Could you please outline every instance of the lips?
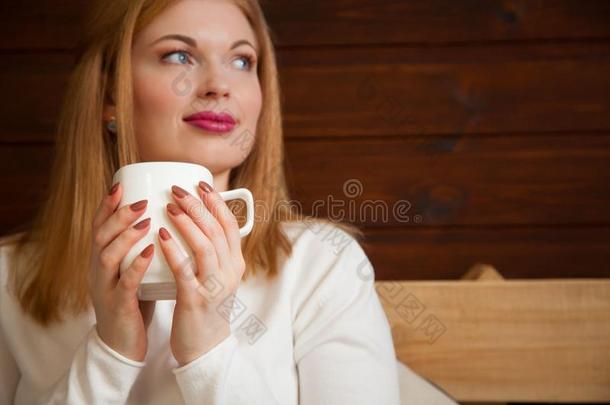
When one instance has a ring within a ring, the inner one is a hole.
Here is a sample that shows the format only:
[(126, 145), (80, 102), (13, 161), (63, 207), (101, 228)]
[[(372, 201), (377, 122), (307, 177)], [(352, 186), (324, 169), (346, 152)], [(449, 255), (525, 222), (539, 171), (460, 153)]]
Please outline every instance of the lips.
[(217, 113), (210, 111), (202, 111), (204, 112), (199, 112), (185, 118), (184, 121), (190, 124), (206, 131), (218, 133), (223, 133), (230, 132), (235, 127), (236, 123), (235, 119), (230, 114), (224, 113)]

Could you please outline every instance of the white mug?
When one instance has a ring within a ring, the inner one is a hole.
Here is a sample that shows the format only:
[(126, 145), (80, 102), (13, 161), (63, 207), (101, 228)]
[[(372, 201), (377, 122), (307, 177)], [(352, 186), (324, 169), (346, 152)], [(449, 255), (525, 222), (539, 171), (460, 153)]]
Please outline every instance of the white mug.
[[(171, 185), (176, 185), (184, 189), (201, 201), (198, 190), (199, 181), (204, 181), (214, 187), (212, 174), (206, 167), (193, 163), (166, 161), (154, 161), (125, 165), (114, 173), (112, 184), (120, 182), (123, 190), (122, 197), (118, 208), (125, 206), (144, 199), (149, 200), (145, 211), (134, 223), (150, 216), (151, 221), (148, 233), (137, 242), (123, 259), (120, 265), (120, 273), (126, 270), (145, 247), (152, 243), (156, 244), (154, 256), (138, 290), (137, 295), (140, 300), (153, 300), (176, 299), (176, 287), (173, 275), (158, 242), (157, 234), (160, 227), (166, 228), (170, 233), (185, 257), (189, 256), (193, 259), (193, 253), (177, 229), (173, 224), (166, 209), (166, 205), (171, 202), (176, 203), (171, 194)], [(219, 193), (223, 200), (242, 199), (246, 202), (247, 212), (246, 222), (239, 231), (242, 238), (251, 232), (254, 221), (254, 205), (252, 193), (247, 188), (240, 188)]]

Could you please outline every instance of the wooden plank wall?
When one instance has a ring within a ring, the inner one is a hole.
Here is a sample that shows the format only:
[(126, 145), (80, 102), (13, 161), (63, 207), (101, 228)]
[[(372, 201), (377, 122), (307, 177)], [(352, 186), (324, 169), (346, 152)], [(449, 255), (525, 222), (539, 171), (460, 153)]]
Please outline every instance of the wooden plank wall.
[[(262, 3), (276, 39), (283, 91), (289, 174), (295, 197), (309, 213), (316, 201), (341, 200), (366, 232), (365, 248), (375, 267), (378, 279), (458, 279), (474, 262), (490, 263), (508, 278), (569, 277), (609, 277), (610, 268), (610, 2), (606, 0), (432, 0), (266, 1)], [(0, 102), (0, 182), (3, 197), (0, 203), (0, 232), (4, 234), (30, 218), (40, 203), (53, 144), (53, 129), (71, 62), (77, 21), (87, 6), (87, 0), (3, 2), (0, 8), (0, 86), (5, 95)], [(389, 217), (359, 210), (380, 200)]]

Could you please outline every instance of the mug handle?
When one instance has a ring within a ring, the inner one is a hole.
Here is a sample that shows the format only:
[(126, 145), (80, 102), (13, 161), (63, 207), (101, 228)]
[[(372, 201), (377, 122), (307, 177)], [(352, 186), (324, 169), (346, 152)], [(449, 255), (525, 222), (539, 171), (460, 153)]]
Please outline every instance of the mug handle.
[(241, 199), (245, 201), (247, 210), (247, 216), (246, 223), (239, 229), (240, 237), (248, 235), (251, 231), (253, 227), (254, 219), (254, 205), (252, 193), (248, 189), (244, 188), (240, 188), (221, 192), (218, 193), (224, 201), (236, 199)]

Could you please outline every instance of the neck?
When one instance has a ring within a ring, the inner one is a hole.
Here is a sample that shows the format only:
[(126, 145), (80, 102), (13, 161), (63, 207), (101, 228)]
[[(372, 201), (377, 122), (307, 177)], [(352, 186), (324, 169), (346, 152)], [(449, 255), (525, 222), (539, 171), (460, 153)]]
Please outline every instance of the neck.
[(214, 182), (213, 186), (216, 192), (223, 192), (228, 190), (229, 182), (229, 176), (231, 171), (230, 169), (219, 173), (213, 173), (213, 178)]

